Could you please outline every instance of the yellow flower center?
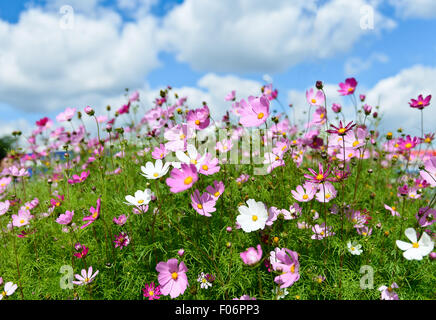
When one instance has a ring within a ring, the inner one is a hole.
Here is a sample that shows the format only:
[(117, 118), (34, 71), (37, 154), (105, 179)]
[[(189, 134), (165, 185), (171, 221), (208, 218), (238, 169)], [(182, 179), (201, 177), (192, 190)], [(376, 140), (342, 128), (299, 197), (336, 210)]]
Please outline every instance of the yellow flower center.
[(343, 134), (345, 132), (345, 128), (341, 128), (337, 131), (341, 134)]
[(354, 251), (355, 249), (355, 247), (351, 247), (351, 250)]
[(23, 219), (21, 219), (20, 222), (22, 224), (26, 221)]
[(348, 156), (349, 158), (353, 157), (353, 153), (349, 153)]
[(393, 205), (392, 210), (395, 211), (396, 209), (395, 205), (394, 207)]
[(177, 272), (173, 272), (171, 275), (172, 279), (177, 280), (178, 276)]
[(353, 147), (355, 147), (359, 144), (359, 140), (358, 142), (357, 140), (353, 142)]
[(320, 116), (321, 120), (322, 119), (324, 118), (324, 114), (323, 112)]
[(307, 200), (308, 199), (308, 195), (306, 194), (304, 194), (303, 197), (304, 200)]
[(276, 155), (275, 161), (278, 161), (280, 158), (277, 156)]
[(316, 103), (316, 99), (314, 98), (312, 98), (311, 101), (313, 104)]
[(56, 205), (56, 207), (59, 207), (60, 206), (60, 202), (57, 202)]
[(329, 194), (327, 194), (325, 195), (326, 199), (328, 199), (332, 196)]
[(208, 170), (208, 166), (207, 165), (203, 165), (202, 168), (203, 170), (207, 171)]
[(4, 187), (5, 185), (5, 183), (1, 183), (3, 184), (0, 184), (0, 187)]
[(322, 278), (318, 278), (317, 281), (318, 283), (322, 283)]
[(138, 200), (138, 204), (140, 204), (144, 203), (144, 200), (140, 199), (142, 200)]
[(279, 239), (277, 236), (273, 238), (273, 240), (276, 244), (279, 240)]
[(197, 164), (197, 160), (194, 159), (190, 161), (192, 164), (196, 165)]
[(3, 298), (4, 297), (8, 294), (4, 291), (2, 293)]
[(181, 140), (185, 139), (186, 136), (183, 134), (181, 134), (180, 137)]
[(253, 221), (257, 221), (258, 219), (259, 218), (255, 215), (253, 215), (252, 218)]
[(392, 292), (394, 290), (390, 287), (387, 288), (388, 292)]
[(410, 143), (408, 143), (404, 146), (408, 149), (412, 147), (412, 144)]
[(188, 177), (184, 179), (184, 184), (187, 185), (191, 184), (193, 180), (194, 179), (190, 176), (188, 176)]
[(356, 217), (355, 219), (354, 217), (352, 220), (353, 223), (356, 223), (357, 221)]
[(228, 148), (225, 144), (223, 147), (224, 150), (227, 150)]
[(325, 178), (324, 177), (323, 174), (318, 174), (316, 177), (317, 180), (321, 180)]
[(368, 234), (366, 232), (362, 232), (362, 235), (365, 236)]
[(424, 141), (427, 143), (430, 143), (431, 141), (431, 140), (428, 136), (427, 139), (426, 137)]
[(197, 204), (198, 209), (202, 209), (204, 207), (200, 204)]
[(418, 105), (423, 105), (423, 103), (424, 102), (420, 101), (419, 100)]
[(195, 120), (195, 124), (198, 125), (200, 124), (200, 122), (197, 118), (197, 120)]
[(413, 248), (419, 248), (419, 244), (416, 242), (413, 243)]
[(285, 150), (287, 146), (285, 145), (284, 145), (281, 150), (284, 151)]
[(153, 296), (154, 295), (154, 291), (151, 290), (147, 293), (149, 293), (149, 296)]
[(158, 177), (159, 174), (158, 173), (154, 173), (153, 175), (154, 177)]
[(292, 266), (290, 268), (290, 272), (293, 273), (295, 272), (295, 266), (293, 263)]
[(85, 281), (87, 284), (90, 280), (87, 276), (84, 281)]
[(160, 155), (160, 158), (163, 158), (164, 154), (162, 152)]
[(260, 112), (262, 113), (259, 113), (257, 117), (258, 119), (262, 119), (264, 117), (264, 113)]
[(323, 235), (324, 235), (324, 231), (321, 231), (320, 234)]
[(217, 197), (220, 195), (220, 192), (218, 191), (214, 193), (214, 196)]
[(348, 88), (348, 92), (352, 92), (354, 89), (355, 88), (352, 87)]
[(97, 211), (92, 214), (92, 218), (96, 219), (98, 215), (98, 212)]

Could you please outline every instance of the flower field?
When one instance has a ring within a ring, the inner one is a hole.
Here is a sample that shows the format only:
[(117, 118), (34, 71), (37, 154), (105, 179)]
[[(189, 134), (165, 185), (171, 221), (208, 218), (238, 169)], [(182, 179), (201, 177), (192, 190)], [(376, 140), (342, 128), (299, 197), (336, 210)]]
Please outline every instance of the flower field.
[[(433, 150), (434, 133), (423, 127), (419, 136), (411, 136), (405, 128), (382, 133), (379, 126), (383, 105), (377, 106), (360, 93), (356, 79), (348, 78), (337, 86), (338, 93), (351, 98), (355, 119), (345, 119), (342, 106), (326, 96), (321, 80), (306, 92), (307, 121), (299, 123), (287, 115), (293, 106), (284, 106), (272, 84), (261, 86), (258, 96), (240, 97), (237, 88), (222, 99), (229, 106), (223, 117), (214, 119), (206, 101), (200, 106), (189, 105), (189, 97), (181, 97), (170, 87), (163, 89), (152, 105), (144, 105), (138, 92), (127, 92), (125, 105), (115, 108), (108, 106), (105, 114), (97, 114), (92, 107), (68, 108), (54, 119), (43, 118), (36, 122), (31, 135), (24, 137), (18, 130), (12, 134), (26, 143), (13, 144), (2, 163), (0, 178), (0, 299), (11, 300), (156, 300), (229, 300), (234, 299), (283, 300), (435, 300), (436, 254), (434, 250), (436, 211), (436, 154)], [(416, 117), (432, 117), (431, 96), (419, 95), (398, 108), (416, 108)]]

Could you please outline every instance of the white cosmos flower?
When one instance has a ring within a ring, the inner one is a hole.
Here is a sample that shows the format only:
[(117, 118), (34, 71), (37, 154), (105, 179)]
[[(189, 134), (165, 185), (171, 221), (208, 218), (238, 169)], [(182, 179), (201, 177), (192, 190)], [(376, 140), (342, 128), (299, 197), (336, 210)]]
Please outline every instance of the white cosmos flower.
[(145, 167), (141, 166), (142, 175), (148, 179), (157, 179), (163, 176), (167, 173), (169, 169), (170, 163), (168, 162), (164, 164), (163, 163), (161, 159), (157, 159), (154, 165), (152, 162), (147, 162)]
[(145, 189), (144, 191), (140, 190), (136, 191), (134, 196), (128, 195), (125, 198), (127, 202), (125, 202), (126, 204), (131, 205), (140, 206), (147, 205), (151, 200), (151, 198), (153, 194), (150, 189)]
[(99, 272), (99, 270), (97, 270), (93, 275), (92, 273), (93, 269), (92, 266), (90, 266), (87, 273), (86, 269), (82, 269), (81, 274), (82, 275), (76, 274), (75, 276), (78, 281), (73, 281), (71, 282), (77, 285), (85, 285), (91, 283), (98, 274)]
[(12, 295), (16, 290), (18, 286), (16, 285), (18, 284), (13, 284), (13, 282), (9, 282), (5, 283), (4, 289), (0, 294), (0, 299), (1, 301), (4, 297)]
[(253, 199), (247, 200), (248, 207), (243, 205), (238, 208), (240, 215), (238, 215), (236, 219), (239, 224), (244, 232), (248, 232), (255, 231), (260, 229), (264, 229), (266, 222), (268, 218), (268, 213), (265, 205), (261, 201), (257, 202)]
[(417, 242), (417, 236), (416, 232), (413, 228), (409, 228), (405, 230), (406, 237), (413, 243), (408, 243), (397, 239), (396, 243), (399, 248), (404, 251), (403, 256), (408, 260), (422, 260), (423, 257), (427, 255), (432, 251), (434, 247), (434, 243), (426, 232), (423, 232), (421, 239)]
[(276, 295), (277, 299), (278, 300), (279, 300), (285, 297), (289, 293), (286, 287), (282, 289), (279, 287), (275, 287), (272, 291), (275, 297)]
[(202, 156), (201, 157), (194, 145), (188, 144), (187, 147), (187, 154), (181, 151), (180, 150), (176, 151), (176, 156), (180, 161), (181, 163), (190, 164), (194, 164), (199, 171), (200, 167), (206, 156), (206, 153)]
[(361, 249), (361, 245), (354, 242), (352, 244), (350, 240), (347, 244), (348, 249), (351, 254), (355, 255), (359, 255), (364, 251), (362, 250)]

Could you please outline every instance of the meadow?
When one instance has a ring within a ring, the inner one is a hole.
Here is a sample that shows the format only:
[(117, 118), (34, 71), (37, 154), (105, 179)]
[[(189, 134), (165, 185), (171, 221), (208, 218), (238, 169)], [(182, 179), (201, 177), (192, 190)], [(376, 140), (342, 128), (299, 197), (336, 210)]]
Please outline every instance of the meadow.
[[(0, 180), (0, 299), (19, 300), (55, 300), (92, 299), (117, 300), (189, 299), (340, 300), (436, 300), (435, 223), (436, 154), (433, 150), (434, 133), (421, 128), (421, 136), (411, 137), (406, 127), (382, 134), (379, 129), (383, 106), (376, 106), (358, 91), (357, 80), (350, 78), (338, 85), (338, 91), (352, 101), (356, 118), (346, 121), (341, 105), (327, 99), (320, 80), (307, 93), (307, 122), (299, 123), (287, 115), (293, 107), (280, 104), (277, 92), (271, 84), (259, 88), (259, 97), (238, 97), (236, 88), (224, 98), (229, 108), (222, 118), (214, 119), (206, 102), (201, 106), (189, 106), (189, 97), (180, 97), (169, 87), (161, 90), (153, 105), (145, 105), (137, 92), (126, 92), (126, 104), (118, 108), (108, 106), (103, 114), (97, 114), (93, 107), (68, 108), (54, 119), (44, 118), (37, 121), (31, 135), (25, 137), (17, 130), (12, 135), (26, 141), (20, 146), (13, 144), (4, 160)], [(403, 108), (415, 108), (417, 118), (432, 115), (431, 96), (420, 96), (404, 102)]]

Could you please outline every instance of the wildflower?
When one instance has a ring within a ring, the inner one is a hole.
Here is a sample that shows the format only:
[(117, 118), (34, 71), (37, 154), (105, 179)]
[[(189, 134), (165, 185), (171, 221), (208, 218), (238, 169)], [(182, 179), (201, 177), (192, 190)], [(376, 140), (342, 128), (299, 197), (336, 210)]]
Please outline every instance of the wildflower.
[(92, 108), (93, 107), (88, 106), (84, 108), (84, 111), (87, 115), (92, 116), (93, 116), (95, 112), (94, 111)]
[(436, 157), (431, 157), (431, 158), (425, 161), (424, 164), (424, 169), (420, 171), (420, 175), (422, 179), (423, 179), (433, 187), (436, 187)]
[(328, 165), (327, 169), (324, 171), (322, 163), (320, 161), (319, 166), (319, 173), (316, 173), (313, 169), (309, 168), (308, 169), (312, 175), (308, 174), (304, 174), (304, 176), (307, 180), (306, 181), (316, 184), (325, 183), (323, 182), (332, 180), (329, 177), (329, 176), (331, 172), (330, 170), (330, 166)]
[(187, 140), (193, 138), (195, 134), (194, 130), (192, 127), (185, 124), (181, 124), (183, 125), (178, 125), (170, 129), (166, 130), (164, 134), (164, 138), (169, 141), (165, 144), (165, 148), (169, 150), (174, 152), (179, 150), (184, 151), (187, 149)]
[(239, 122), (245, 127), (256, 127), (261, 125), (266, 122), (269, 116), (269, 100), (264, 96), (256, 98), (252, 96), (248, 96), (248, 103), (243, 98), (240, 102), (240, 107), (239, 112), (241, 116)]
[(141, 290), (143, 290), (143, 295), (144, 297), (148, 297), (150, 301), (151, 300), (160, 299), (161, 294), (162, 294), (160, 290), (160, 286), (155, 286), (154, 282), (153, 282), (149, 284), (145, 284), (145, 287)]
[(82, 172), (80, 176), (76, 175), (74, 175), (73, 174), (72, 179), (68, 179), (68, 183), (71, 184), (81, 183), (85, 181), (89, 175), (90, 173), (89, 169), (87, 172), (85, 171)]
[(372, 107), (370, 105), (366, 104), (363, 106), (363, 108), (365, 115), (370, 115), (371, 113)]
[(136, 191), (134, 196), (128, 195), (125, 198), (127, 202), (124, 204), (133, 205), (137, 207), (145, 205), (149, 205), (148, 204), (151, 200), (152, 193), (150, 189), (145, 189), (144, 191), (140, 190)]
[(401, 217), (400, 216), (399, 212), (396, 211), (397, 208), (395, 206), (389, 207), (388, 205), (384, 204), (385, 209), (387, 209), (392, 215), (393, 216), (397, 216)]
[(342, 121), (339, 121), (339, 126), (337, 127), (332, 124), (330, 124), (330, 126), (335, 129), (326, 130), (327, 133), (336, 134), (340, 136), (344, 136), (357, 124), (352, 124), (352, 121), (350, 122), (344, 127)]
[(169, 150), (166, 149), (164, 144), (160, 144), (160, 146), (158, 147), (156, 146), (153, 151), (152, 154), (153, 159), (157, 160), (158, 159), (162, 159), (166, 157), (168, 155), (169, 151)]
[(231, 300), (256, 300), (256, 298), (255, 297), (251, 297), (248, 295), (244, 295), (239, 298), (234, 298)]
[(245, 174), (241, 174), (236, 180), (236, 181), (238, 184), (239, 185), (245, 182), (247, 182), (250, 177), (249, 175)]
[(121, 234), (115, 235), (115, 241), (114, 239), (115, 247), (116, 248), (120, 247), (118, 248), (122, 249), (124, 247), (126, 247), (130, 242), (128, 235), (124, 232), (119, 233)]
[(273, 269), (282, 273), (274, 278), (274, 282), (280, 285), (281, 289), (289, 287), (293, 285), (293, 284), (300, 279), (299, 268), (298, 253), (290, 250), (286, 248), (284, 248), (276, 252), (275, 256), (276, 262), (272, 263)]
[(337, 193), (337, 192), (333, 185), (329, 182), (325, 182), (323, 187), (320, 187), (318, 193), (316, 193), (316, 200), (319, 202), (328, 202), (336, 197)]
[(420, 226), (423, 227), (429, 226), (436, 222), (436, 210), (429, 207), (421, 207), (415, 217), (416, 217)]
[(248, 232), (255, 231), (260, 229), (264, 229), (266, 222), (268, 218), (268, 213), (265, 206), (261, 201), (257, 202), (253, 199), (247, 200), (248, 207), (243, 205), (238, 208), (239, 214), (236, 219), (239, 224), (244, 232)]
[(430, 101), (432, 96), (430, 95), (429, 95), (424, 99), (422, 94), (420, 94), (417, 100), (413, 99), (411, 99), (411, 102), (409, 102), (410, 107), (415, 108), (422, 110), (422, 109), (430, 104)]
[(134, 102), (139, 100), (139, 93), (140, 92), (136, 91), (134, 92), (130, 95), (129, 100), (130, 102)]
[(314, 276), (313, 280), (320, 284), (327, 278), (323, 277), (325, 276), (319, 275), (315, 277)]
[(203, 289), (207, 289), (208, 287), (212, 287), (212, 283), (210, 283), (206, 277), (206, 276), (202, 271), (197, 280), (200, 284), (200, 287)]
[(195, 109), (196, 110), (191, 110), (188, 112), (186, 120), (187, 120), (187, 124), (191, 127), (196, 129), (197, 130), (202, 130), (209, 126), (210, 122), (210, 113), (209, 109), (207, 105), (205, 105), (201, 108)]
[(372, 233), (372, 228), (369, 228), (366, 226), (360, 228), (356, 228), (356, 230), (359, 235), (366, 236), (370, 236)]
[(199, 170), (203, 162), (206, 157), (206, 153), (202, 156), (200, 155), (194, 145), (188, 144), (187, 147), (187, 151), (188, 155), (181, 151), (180, 150), (176, 151), (176, 155), (180, 162), (186, 164), (191, 165), (189, 164), (195, 165), (196, 169)]
[(278, 287), (275, 287), (272, 291), (273, 294), (276, 298), (278, 300), (285, 298), (289, 293), (287, 289), (285, 288), (282, 289)]
[(306, 89), (306, 98), (307, 102), (311, 105), (318, 106), (323, 106), (325, 98), (323, 92), (319, 90), (315, 93), (313, 88), (311, 88), (308, 92)]
[(70, 121), (73, 117), (76, 111), (76, 108), (66, 108), (64, 112), (62, 112), (56, 116), (56, 120), (59, 122)]
[(333, 102), (332, 107), (333, 112), (337, 113), (341, 112), (342, 106), (340, 104), (334, 103)]
[(347, 78), (345, 81), (345, 83), (339, 83), (340, 90), (339, 88), (338, 92), (343, 96), (353, 94), (357, 85), (357, 80), (356, 82), (355, 78)]
[(394, 291), (393, 290), (394, 288), (398, 288), (398, 286), (394, 281), (391, 286), (387, 287), (386, 286), (382, 286), (377, 290), (381, 291), (381, 300), (399, 300), (398, 294)]
[(114, 217), (113, 220), (114, 223), (120, 226), (124, 225), (126, 223), (127, 219), (126, 215), (123, 214), (118, 217)]
[(407, 134), (406, 139), (400, 138), (398, 140), (399, 149), (402, 151), (408, 151), (410, 150), (420, 143), (420, 139), (418, 137), (414, 137), (413, 140), (409, 134), (408, 136)]
[(211, 216), (210, 212), (214, 212), (216, 211), (215, 204), (216, 206), (216, 201), (210, 193), (206, 192), (204, 192), (200, 197), (200, 193), (198, 189), (194, 191), (194, 192), (191, 196), (191, 204), (194, 209), (195, 210), (201, 215), (203, 215), (209, 217)]
[(85, 246), (80, 244), (81, 243), (76, 243), (74, 246), (74, 247), (77, 252), (74, 252), (73, 254), (76, 258), (80, 259), (86, 257), (88, 253), (89, 249), (89, 248)]
[(363, 251), (361, 249), (362, 246), (361, 245), (354, 242), (349, 241), (347, 244), (348, 249), (351, 254), (356, 255), (360, 255)]
[(247, 265), (252, 266), (259, 262), (262, 257), (262, 251), (261, 246), (259, 243), (257, 246), (257, 250), (253, 247), (248, 248), (246, 251), (240, 253), (240, 256), (243, 262)]
[(413, 228), (409, 228), (405, 230), (406, 237), (413, 243), (408, 243), (400, 240), (396, 240), (396, 243), (399, 248), (404, 251), (403, 256), (408, 260), (422, 260), (423, 257), (427, 255), (432, 251), (434, 247), (434, 243), (426, 232), (423, 233), (418, 243), (417, 238), (417, 233)]
[(235, 99), (235, 90), (232, 90), (231, 92), (226, 95), (225, 100), (228, 101), (234, 101)]
[(325, 223), (323, 223), (320, 225), (317, 224), (311, 228), (314, 233), (311, 238), (312, 239), (320, 240), (326, 237), (335, 235), (335, 233), (333, 232), (331, 232), (332, 226), (326, 227)]
[(19, 227), (27, 225), (33, 217), (28, 210), (19, 210), (18, 215), (14, 214), (12, 216), (12, 225), (15, 227)]
[(73, 284), (80, 285), (86, 285), (91, 283), (95, 278), (98, 275), (99, 271), (97, 270), (94, 274), (92, 273), (93, 269), (91, 265), (88, 269), (88, 271), (85, 270), (87, 269), (82, 269), (81, 274), (82, 275), (76, 274), (75, 277), (78, 281), (73, 281), (72, 280)]
[(167, 174), (170, 164), (168, 161), (164, 166), (163, 163), (161, 159), (156, 159), (154, 166), (152, 162), (147, 162), (145, 167), (141, 166), (142, 175), (148, 179), (157, 179)]
[(184, 249), (179, 249), (177, 253), (179, 257), (182, 257), (184, 255), (185, 251)]
[(276, 99), (278, 94), (278, 90), (276, 89), (273, 90), (272, 84), (271, 83), (262, 87), (262, 91), (264, 95), (269, 99), (267, 100), (272, 100)]
[(225, 189), (224, 183), (221, 181), (219, 182), (215, 180), (213, 183), (213, 186), (208, 186), (206, 189), (206, 191), (212, 195), (216, 200), (222, 195)]
[(192, 187), (194, 183), (198, 180), (197, 170), (194, 164), (185, 164), (181, 164), (181, 169), (174, 168), (171, 172), (170, 177), (166, 179), (166, 183), (170, 188), (170, 192), (176, 193), (181, 192), (188, 189)]
[(69, 225), (72, 221), (72, 219), (74, 215), (74, 210), (72, 211), (68, 211), (68, 210), (64, 213), (66, 214), (61, 214), (56, 220), (56, 222), (62, 225)]
[(170, 295), (171, 298), (175, 298), (184, 293), (188, 285), (188, 280), (186, 274), (188, 270), (184, 262), (181, 262), (179, 266), (177, 259), (170, 259), (166, 262), (159, 262), (155, 269), (159, 272), (158, 279), (159, 283), (161, 287), (161, 291), (163, 295)]
[(17, 284), (12, 283), (14, 282), (7, 282), (6, 284), (5, 282), (4, 288), (0, 295), (0, 300), (1, 300), (6, 297), (11, 295), (15, 292), (18, 287)]
[(4, 215), (9, 209), (10, 205), (10, 202), (7, 200), (3, 202), (0, 202), (0, 216)]
[(100, 212), (101, 204), (101, 200), (102, 199), (98, 198), (96, 208), (92, 207), (88, 210), (91, 212), (91, 215), (83, 218), (82, 221), (88, 221), (87, 223), (81, 226), (81, 229), (83, 229), (93, 223), (94, 221), (98, 219)]

